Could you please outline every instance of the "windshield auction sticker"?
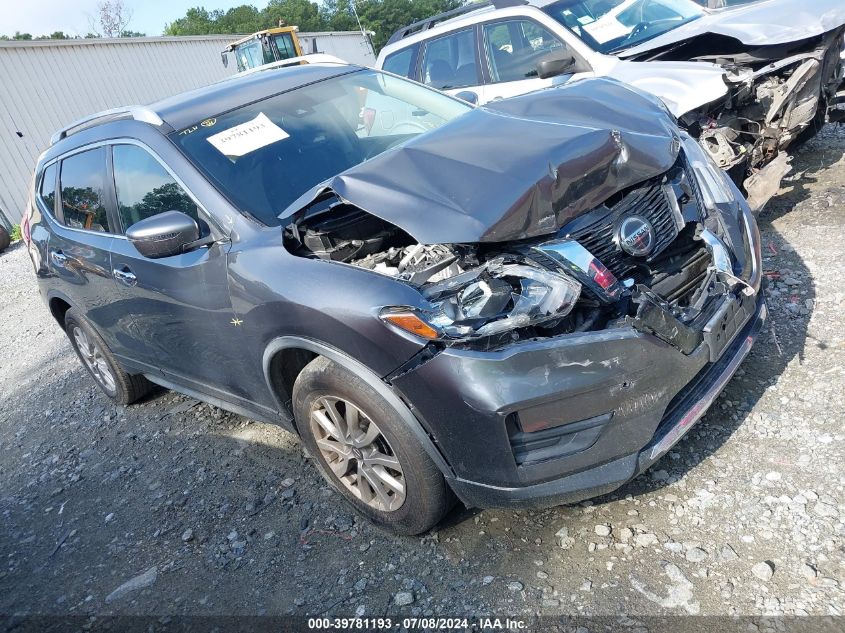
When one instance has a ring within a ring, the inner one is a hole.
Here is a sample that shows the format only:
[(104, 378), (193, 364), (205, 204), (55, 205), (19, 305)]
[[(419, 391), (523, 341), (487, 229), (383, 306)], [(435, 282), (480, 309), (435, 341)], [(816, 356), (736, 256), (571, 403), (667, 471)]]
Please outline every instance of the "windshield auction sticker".
[(236, 159), (261, 148), (290, 137), (289, 134), (273, 122), (263, 113), (259, 113), (254, 119), (222, 131), (207, 138), (208, 142), (226, 156), (232, 160)]

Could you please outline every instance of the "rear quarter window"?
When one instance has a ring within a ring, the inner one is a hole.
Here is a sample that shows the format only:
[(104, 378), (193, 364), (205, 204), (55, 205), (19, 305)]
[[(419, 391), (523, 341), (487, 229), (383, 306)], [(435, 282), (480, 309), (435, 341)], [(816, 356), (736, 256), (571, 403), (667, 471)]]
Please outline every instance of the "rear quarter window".
[(418, 45), (414, 45), (387, 56), (383, 65), (383, 70), (402, 76), (410, 78), (414, 78), (415, 74), (415, 65), (416, 53), (418, 49)]
[(56, 190), (56, 185), (57, 163), (53, 163), (44, 170), (38, 194), (44, 204), (52, 216), (55, 208)]

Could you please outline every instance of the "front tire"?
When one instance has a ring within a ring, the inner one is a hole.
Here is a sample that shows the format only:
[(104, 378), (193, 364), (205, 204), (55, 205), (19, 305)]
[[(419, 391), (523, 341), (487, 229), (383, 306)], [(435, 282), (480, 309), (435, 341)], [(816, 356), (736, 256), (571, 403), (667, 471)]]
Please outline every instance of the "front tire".
[(318, 357), (305, 367), (295, 382), (292, 395), (293, 409), (303, 444), (322, 475), (355, 509), (381, 528), (397, 534), (419, 534), (435, 526), (452, 506), (454, 498), (443, 476), (414, 435), (401, 420), (399, 413), (362, 378), (324, 357)]
[(130, 375), (121, 367), (102, 338), (81, 314), (74, 309), (69, 309), (65, 316), (65, 330), (73, 348), (83, 365), (98, 386), (109, 398), (122, 405), (128, 405), (146, 395), (151, 390), (152, 384), (140, 375)]

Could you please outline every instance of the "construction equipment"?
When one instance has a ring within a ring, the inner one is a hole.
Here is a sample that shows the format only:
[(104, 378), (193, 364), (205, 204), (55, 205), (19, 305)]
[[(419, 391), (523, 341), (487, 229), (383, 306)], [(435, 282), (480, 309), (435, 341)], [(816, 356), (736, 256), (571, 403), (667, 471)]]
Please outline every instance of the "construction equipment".
[(295, 57), (299, 57), (303, 54), (297, 34), (299, 28), (295, 26), (281, 26), (276, 28), (260, 31), (242, 38), (228, 45), (221, 54), (224, 66), (228, 67), (228, 53), (233, 53), (236, 61), (239, 73), (262, 65)]
[(369, 37), (370, 33), (362, 31), (300, 33), (297, 26), (281, 26), (256, 32), (231, 43), (222, 51), (221, 56), (224, 66), (228, 67), (230, 53), (234, 55), (239, 73), (269, 64), (316, 53), (327, 53), (338, 57), (349, 63), (370, 66), (374, 65), (375, 57)]

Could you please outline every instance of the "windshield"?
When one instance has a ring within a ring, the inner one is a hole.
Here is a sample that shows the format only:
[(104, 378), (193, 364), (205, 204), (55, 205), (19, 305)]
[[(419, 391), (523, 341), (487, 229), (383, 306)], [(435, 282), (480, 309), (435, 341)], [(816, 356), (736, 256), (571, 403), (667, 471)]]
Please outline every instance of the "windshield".
[(279, 224), (278, 215), (305, 192), (328, 179), (416, 136), (436, 128), (472, 109), (467, 103), (409, 81), (370, 70), (362, 70), (308, 85), (242, 107), (191, 126), (172, 135), (174, 142), (221, 190), (236, 206), (268, 225)]
[(690, 0), (560, 0), (546, 6), (542, 10), (573, 32), (594, 50), (603, 53), (610, 53), (637, 45), (672, 30), (705, 14), (703, 8)]

